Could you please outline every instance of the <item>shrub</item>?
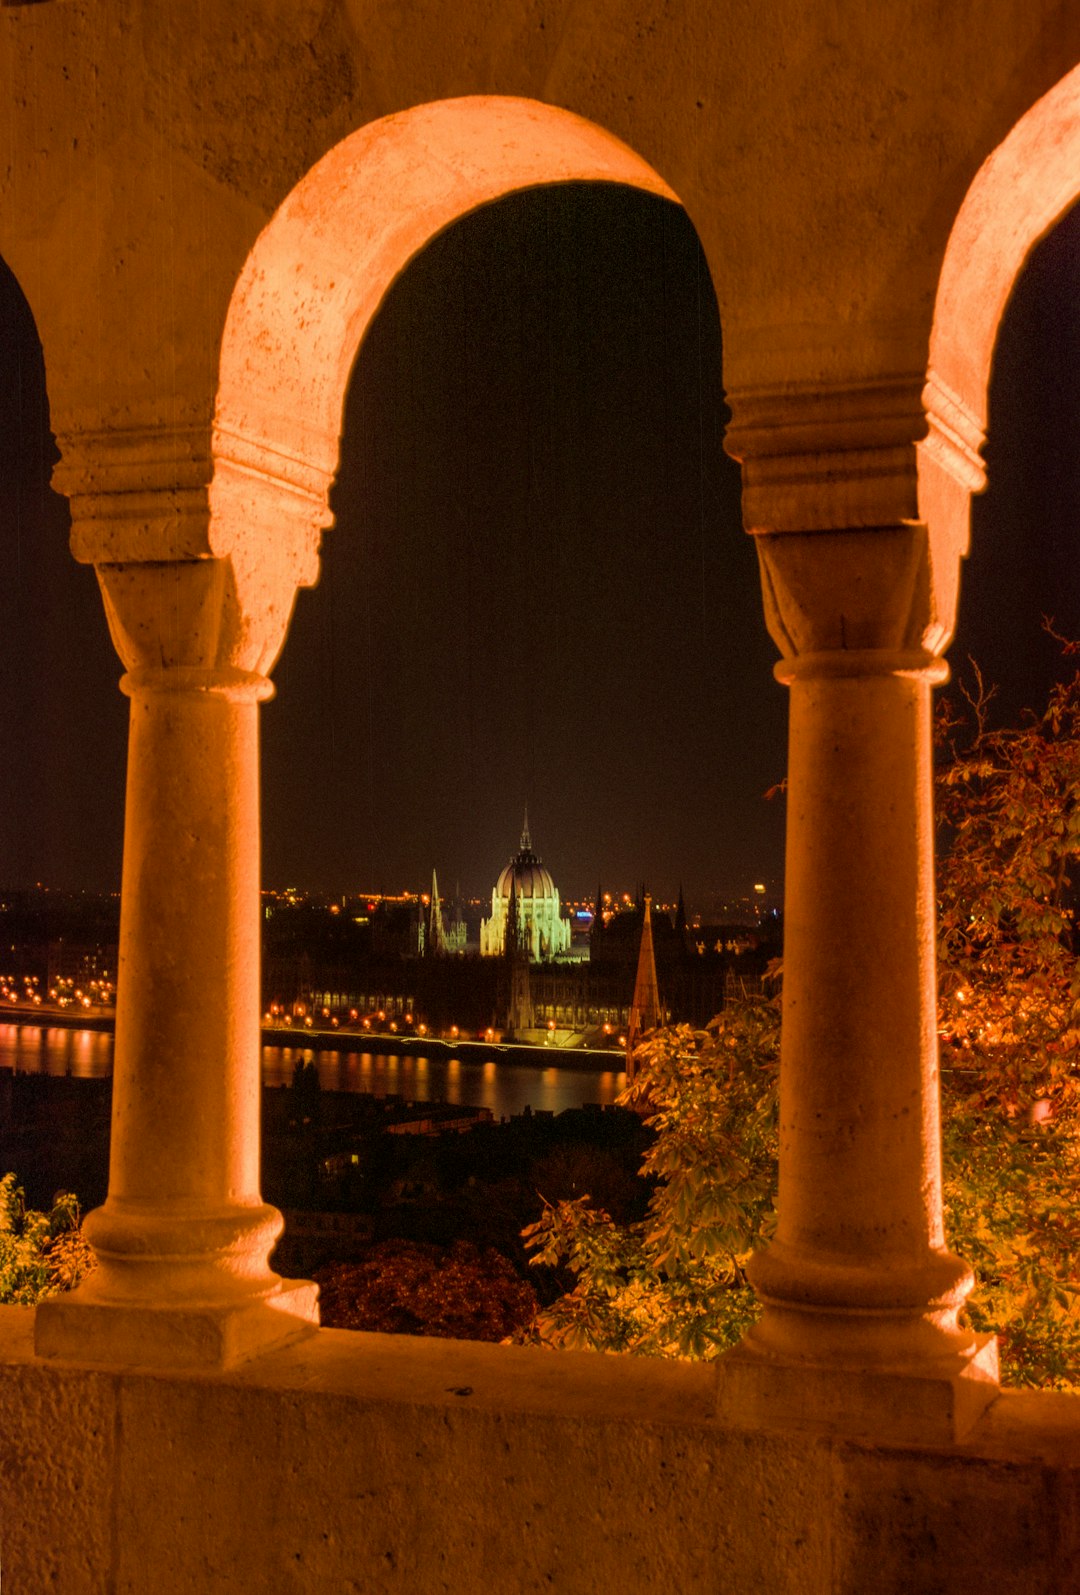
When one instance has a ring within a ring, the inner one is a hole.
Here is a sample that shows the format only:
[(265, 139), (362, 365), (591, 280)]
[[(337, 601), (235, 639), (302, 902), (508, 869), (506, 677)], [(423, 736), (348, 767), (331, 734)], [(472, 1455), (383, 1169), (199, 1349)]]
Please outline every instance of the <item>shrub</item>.
[(78, 1201), (71, 1193), (59, 1192), (49, 1213), (26, 1209), (23, 1190), (18, 1186), (14, 1173), (0, 1177), (0, 1303), (32, 1305), (46, 1297), (74, 1287), (94, 1266), (93, 1256), (81, 1233)]

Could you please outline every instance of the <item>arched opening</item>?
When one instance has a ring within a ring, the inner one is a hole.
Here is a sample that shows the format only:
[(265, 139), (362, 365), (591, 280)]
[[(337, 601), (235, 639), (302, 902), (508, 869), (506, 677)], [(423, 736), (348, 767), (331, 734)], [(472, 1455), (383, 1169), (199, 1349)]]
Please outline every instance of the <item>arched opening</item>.
[[(539, 184), (566, 181), (615, 181), (672, 199), (674, 194), (647, 163), (610, 134), (574, 115), (537, 102), (499, 97), (480, 97), (438, 102), (382, 119), (359, 130), (330, 151), (294, 189), (257, 240), (236, 287), (223, 336), (215, 421), (210, 540), (214, 553), (231, 557), (242, 587), (246, 570), (259, 567), (261, 586), (314, 581), (320, 528), (326, 524), (327, 495), (336, 464), (344, 393), (356, 351), (389, 285), (427, 241), (455, 220), (495, 198)], [(250, 655), (262, 667), (273, 660), (288, 622), (283, 596), (272, 605), (277, 631)]]
[[(251, 252), (225, 327), (215, 437), (211, 545), (230, 556), (264, 608), (248, 630), (273, 632), (246, 655), (262, 668), (278, 649), (294, 586), (315, 578), (319, 527), (323, 525), (352, 358), (382, 305), (396, 303), (416, 275), (489, 300), (506, 299), (505, 261), (517, 259), (501, 337), (516, 346), (517, 387), (474, 431), (454, 434), (456, 455), (435, 475), (423, 514), (450, 522), (447, 546), (462, 554), (450, 585), (417, 598), (430, 571), (414, 568), (408, 583), (409, 615), (394, 621), (410, 628), (399, 640), (374, 645), (395, 657), (376, 691), (373, 668), (360, 691), (367, 692), (365, 724), (358, 723), (355, 703), (331, 711), (344, 733), (326, 723), (320, 747), (311, 746), (312, 723), (295, 723), (278, 744), (270, 721), (270, 762), (297, 770), (305, 762), (325, 764), (338, 785), (334, 818), (312, 827), (309, 785), (281, 776), (283, 792), (293, 785), (292, 834), (311, 850), (312, 829), (340, 838), (351, 823), (360, 799), (369, 799), (380, 757), (402, 800), (388, 803), (397, 821), (402, 807), (433, 806), (442, 825), (456, 806), (457, 838), (450, 850), (453, 879), (468, 870), (461, 843), (462, 826), (476, 827), (475, 787), (467, 781), (433, 801), (423, 786), (460, 758), (474, 766), (495, 756), (496, 732), (514, 721), (501, 768), (487, 771), (509, 814), (533, 795), (548, 769), (563, 766), (560, 798), (564, 832), (572, 803), (575, 747), (596, 736), (574, 724), (555, 753), (556, 729), (572, 708), (561, 678), (570, 672), (576, 652), (584, 657), (577, 694), (629, 710), (610, 741), (614, 785), (625, 787), (649, 776), (654, 810), (663, 810), (657, 767), (668, 759), (676, 805), (694, 787), (700, 815), (708, 793), (721, 808), (740, 777), (760, 791), (779, 771), (779, 698), (774, 716), (749, 716), (737, 708), (723, 733), (711, 724), (705, 756), (693, 745), (701, 736), (700, 720), (670, 715), (671, 699), (678, 693), (681, 709), (695, 698), (711, 702), (726, 691), (729, 705), (738, 698), (724, 677), (757, 667), (764, 673), (769, 645), (758, 622), (756, 592), (749, 626), (717, 627), (718, 592), (704, 501), (715, 489), (710, 476), (722, 478), (730, 510), (737, 490), (737, 474), (720, 455), (719, 387), (707, 438), (699, 404), (689, 493), (672, 506), (653, 483), (654, 503), (633, 505), (638, 522), (620, 541), (618, 519), (629, 501), (618, 475), (637, 468), (623, 443), (587, 510), (595, 520), (601, 499), (612, 527), (597, 569), (584, 568), (568, 518), (582, 517), (569, 497), (582, 485), (564, 490), (563, 499), (537, 484), (545, 465), (537, 457), (537, 437), (550, 453), (590, 409), (580, 394), (577, 416), (543, 414), (574, 406), (558, 396), (559, 361), (574, 363), (573, 338), (562, 338), (553, 325), (529, 325), (522, 271), (563, 268), (566, 249), (580, 248), (597, 258), (576, 280), (595, 273), (606, 251), (603, 221), (588, 238), (574, 240), (552, 197), (569, 186), (607, 189), (609, 208), (650, 199), (660, 217), (675, 198), (654, 171), (606, 132), (558, 110), (531, 102), (480, 98), (424, 106), (359, 131), (319, 162), (284, 203)], [(457, 332), (435, 357), (434, 379), (417, 359), (407, 380), (424, 393), (404, 396), (413, 417), (409, 457), (400, 450), (383, 495), (394, 498), (391, 520), (415, 491), (426, 426), (445, 398), (448, 366), (469, 367), (469, 341), (478, 342), (466, 307), (455, 305)], [(704, 363), (715, 365), (707, 381), (719, 383), (718, 326), (705, 260), (686, 222), (681, 248), (691, 239), (693, 336), (697, 339), (682, 380), (701, 395)], [(363, 862), (369, 887), (419, 886), (436, 860), (438, 829), (426, 859), (378, 857), (383, 838), (374, 826), (374, 858), (363, 859), (353, 846), (337, 857), (354, 871)], [(598, 636), (609, 625), (603, 584), (622, 577), (624, 564), (649, 565), (651, 579), (639, 588), (639, 614), (629, 616), (623, 591), (615, 607), (627, 634), (623, 678)], [(769, 874), (778, 901), (779, 814), (755, 815), (742, 888)], [(400, 552), (400, 528), (388, 533), (386, 508), (372, 499), (362, 505), (370, 527), (382, 528), (385, 545), (353, 580), (369, 592)], [(640, 397), (650, 381), (671, 382), (672, 354), (666, 344), (662, 316), (649, 333), (656, 347), (639, 360), (623, 384)], [(653, 614), (666, 606), (669, 624), (681, 607), (671, 651), (685, 657), (665, 686), (649, 675), (656, 661)], [(453, 712), (428, 713), (429, 733), (404, 706), (417, 698), (417, 683), (436, 684), (454, 699)], [(666, 545), (692, 520), (693, 572), (688, 564), (681, 588), (672, 580)], [(395, 405), (404, 397), (384, 340), (379, 391), (368, 407)], [(478, 673), (485, 672), (510, 684), (512, 702), (477, 707)], [(501, 255), (485, 286), (481, 277), (465, 288), (461, 253)], [(574, 873), (582, 897), (595, 889), (595, 852), (586, 839)], [(523, 485), (516, 506), (484, 499), (489, 485), (510, 476)], [(270, 836), (267, 846), (286, 879), (311, 858), (287, 852)], [(640, 828), (619, 862), (631, 880), (645, 866)], [(608, 336), (616, 346), (633, 340), (633, 316), (613, 311)], [(440, 657), (436, 610), (443, 603), (447, 612), (449, 655), (441, 672), (430, 667)], [(674, 902), (680, 872), (677, 842), (665, 852), (666, 887)], [(482, 564), (495, 579), (486, 599), (477, 602), (466, 586)], [(508, 438), (517, 429), (514, 460), (486, 449), (492, 432)], [(538, 590), (537, 572), (528, 570), (544, 542), (548, 564), (538, 587), (559, 587), (558, 602)], [(665, 292), (663, 226), (648, 266)], [(731, 587), (757, 587), (747, 550)], [(478, 534), (502, 549), (503, 566), (476, 549)], [(507, 830), (507, 814), (491, 806), (485, 823)], [(360, 492), (378, 496), (377, 471), (369, 469)], [(498, 860), (509, 844), (487, 833), (491, 858)], [(715, 357), (697, 333), (710, 315)], [(464, 604), (464, 646), (451, 634)], [(547, 205), (546, 221), (528, 220), (530, 206)], [(543, 757), (537, 753), (537, 729), (545, 719)], [(648, 755), (641, 757), (642, 728), (651, 733)], [(423, 516), (411, 541), (424, 548)], [(523, 646), (516, 648), (512, 604)], [(428, 762), (426, 777), (405, 777)], [(511, 207), (512, 221), (504, 223), (500, 207)], [(395, 608), (375, 597), (375, 610)], [(748, 619), (747, 605), (729, 607)], [(673, 723), (665, 746), (664, 719)]]
[(739, 684), (767, 678), (771, 651), (759, 618), (753, 545), (739, 533), (739, 470), (723, 453), (719, 322), (706, 264), (688, 217), (666, 201), (615, 185), (573, 185), (536, 188), (482, 208), (443, 232), (394, 281), (361, 347), (346, 399), (333, 529), (324, 540), (320, 588), (300, 598), (277, 676), (278, 697), (264, 714), (264, 872), (268, 885), (302, 881), (323, 891), (428, 889), (433, 865), (449, 895), (458, 879), (471, 898), (488, 895), (529, 807), (536, 844), (574, 900), (648, 877), (659, 904), (686, 890), (735, 899), (779, 868), (781, 809), (759, 799), (783, 769), (782, 695), (755, 716)]
[[(293, 254), (265, 253), (279, 219), (265, 233), (245, 271), (223, 349), (214, 511), (227, 538), (241, 460), (302, 459), (326, 474), (342, 453), (319, 593), (300, 602), (278, 675), (279, 701), (264, 718), (267, 879), (279, 886), (306, 879), (350, 893), (419, 891), (437, 864), (444, 887), (481, 899), (513, 846), (523, 802), (565, 895), (592, 902), (599, 867), (628, 887), (659, 871), (673, 912), (682, 869), (693, 876), (697, 858), (743, 852), (744, 891), (779, 869), (781, 813), (763, 809), (754, 846), (730, 822), (739, 786), (757, 800), (781, 772), (783, 699), (777, 692), (768, 736), (739, 699), (739, 674), (766, 679), (771, 653), (759, 616), (754, 551), (739, 531), (737, 467), (722, 454), (719, 322), (707, 266), (690, 222), (658, 180), (603, 135), (555, 112), (503, 102), (466, 102), (417, 111), (418, 123), (446, 118), (450, 148), (465, 129), (467, 153), (408, 174), (426, 203), (449, 163), (467, 175), (424, 227), (375, 181), (381, 138), (411, 133), (408, 119), (357, 136), (358, 152), (335, 151), (282, 208)], [(493, 136), (509, 116), (520, 129), (504, 168), (482, 166), (509, 148)], [(552, 1028), (570, 1025), (565, 993), (548, 991)], [(599, 845), (619, 822), (629, 831), (617, 848)], [(439, 1093), (435, 1072), (408, 1093)], [(257, 321), (272, 306), (272, 329)]]
[(1080, 294), (1080, 211), (1074, 206), (1033, 249), (1018, 276), (999, 326), (987, 403), (987, 488), (972, 502), (972, 548), (963, 573), (957, 631), (952, 650), (953, 669), (960, 673), (971, 656), (998, 692), (995, 715), (1001, 723), (1015, 723), (1024, 709), (1035, 709), (1061, 664), (1060, 646), (1040, 628), (1044, 615), (1070, 638), (1080, 634), (1080, 564), (1076, 534), (1080, 519), (1080, 456), (1075, 443), (1080, 425)]
[[(952, 1239), (976, 1267), (977, 1287), (968, 1308), (976, 1327), (1000, 1333), (1004, 1382), (1040, 1385), (1076, 1382), (1076, 1336), (1069, 1295), (1074, 1247), (1073, 1167), (1076, 1133), (1074, 998), (1075, 922), (1076, 662), (1059, 641), (1080, 633), (1080, 589), (1076, 534), (1080, 481), (1075, 441), (1080, 415), (1080, 298), (1080, 212), (1076, 207), (1080, 80), (1074, 72), (1033, 108), (980, 171), (958, 218), (945, 260), (935, 320), (930, 384), (931, 452), (942, 373), (986, 440), (986, 491), (970, 505), (971, 545), (961, 583), (949, 702), (956, 719), (940, 748), (940, 1001), (946, 1190)], [(930, 494), (931, 530), (950, 527), (961, 546), (969, 510), (964, 494), (947, 503)], [(1053, 622), (1058, 639), (1042, 630), (1043, 617)]]
[[(264, 1011), (306, 1010), (339, 1027), (336, 1045), (315, 1058), (324, 1088), (457, 1104), (519, 1125), (464, 1138), (453, 1160), (398, 1136), (377, 1164), (365, 1153), (312, 1176), (318, 1203), (381, 1213), (387, 1244), (419, 1236), (494, 1248), (534, 1281), (519, 1233), (540, 1216), (539, 1186), (550, 1201), (575, 1194), (545, 1164), (540, 1141), (550, 1133), (575, 1141), (621, 1220), (639, 1219), (649, 1189), (637, 1177), (643, 1141), (634, 1114), (613, 1125), (582, 1107), (611, 1107), (622, 1088), (625, 1032), (641, 929), (627, 906), (603, 946), (589, 928), (598, 883), (618, 899), (645, 878), (653, 897), (661, 992), (675, 1019), (706, 1024), (722, 1005), (729, 972), (753, 985), (760, 966), (753, 949), (718, 955), (716, 934), (682, 950), (673, 924), (679, 892), (707, 925), (779, 868), (783, 805), (762, 801), (783, 766), (783, 699), (778, 691), (753, 715), (771, 659), (759, 612), (754, 548), (740, 530), (738, 467), (723, 453), (720, 324), (705, 261), (689, 218), (668, 201), (616, 185), (549, 185), (491, 203), (444, 231), (394, 281), (360, 348), (346, 399), (333, 529), (324, 540), (319, 587), (300, 595), (263, 722), (264, 922)], [(533, 842), (558, 891), (567, 945), (556, 962), (533, 947), (527, 997), (513, 994), (499, 958), (481, 956), (486, 927), (496, 923), (493, 889), (515, 847), (526, 802)], [(445, 924), (462, 923), (463, 943), (449, 958), (420, 957), (403, 894), (429, 893), (436, 868)], [(263, 1161), (266, 1198), (288, 1210), (298, 1155), (268, 1129)], [(542, 1050), (495, 1065), (476, 1043), (489, 1026)], [(283, 1034), (267, 1052), (269, 1078), (289, 1080), (293, 1057)], [(390, 992), (415, 999), (393, 1019), (378, 1020)], [(500, 1174), (500, 1147), (515, 1136), (517, 1171)], [(406, 1209), (389, 1210), (385, 1194), (401, 1187), (417, 1192)], [(525, 1110), (567, 1116), (555, 1126), (520, 1119)], [(329, 1318), (342, 1292), (325, 1277)], [(553, 1069), (541, 1037), (562, 1049)], [(281, 901), (286, 884), (309, 896)]]

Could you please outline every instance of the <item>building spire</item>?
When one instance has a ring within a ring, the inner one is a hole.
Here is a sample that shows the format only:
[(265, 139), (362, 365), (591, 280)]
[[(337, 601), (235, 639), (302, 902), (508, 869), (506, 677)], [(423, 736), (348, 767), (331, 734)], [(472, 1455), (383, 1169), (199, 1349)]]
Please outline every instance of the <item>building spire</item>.
[(633, 1048), (644, 1033), (656, 1028), (663, 1022), (659, 994), (651, 922), (651, 897), (647, 892), (644, 896), (642, 932), (636, 976), (627, 1031), (627, 1081), (632, 1081), (634, 1074)]
[(527, 803), (526, 801), (524, 812), (524, 819), (520, 845), (521, 851), (531, 851), (531, 842), (528, 818)]
[(431, 894), (428, 922), (427, 952), (432, 955), (442, 955), (446, 950), (445, 934), (442, 919), (436, 871), (433, 867)]
[(534, 1027), (534, 1010), (531, 995), (528, 945), (523, 924), (519, 915), (518, 890), (516, 879), (510, 891), (507, 914), (505, 950), (509, 972), (509, 986), (506, 1028), (510, 1034), (520, 1036)]

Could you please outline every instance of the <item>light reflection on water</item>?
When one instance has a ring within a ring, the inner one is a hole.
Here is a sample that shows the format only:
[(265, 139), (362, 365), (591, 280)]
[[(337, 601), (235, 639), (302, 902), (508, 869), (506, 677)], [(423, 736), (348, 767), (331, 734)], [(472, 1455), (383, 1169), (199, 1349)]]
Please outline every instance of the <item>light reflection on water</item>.
[[(296, 1063), (302, 1059), (315, 1062), (323, 1089), (370, 1092), (378, 1096), (397, 1094), (409, 1101), (441, 1101), (489, 1108), (496, 1119), (520, 1113), (527, 1104), (534, 1110), (559, 1112), (588, 1103), (612, 1104), (626, 1081), (622, 1071), (544, 1067), (434, 1055), (430, 1057), (354, 1051), (340, 1052), (274, 1045), (262, 1048), (263, 1081), (270, 1085), (290, 1084)], [(109, 1033), (32, 1025), (0, 1024), (0, 1066), (28, 1072), (103, 1078), (112, 1071), (113, 1036)]]
[(112, 1071), (113, 1037), (107, 1032), (27, 1025), (0, 1024), (0, 1067), (14, 1068), (19, 1071), (83, 1077), (105, 1077)]
[(429, 1057), (366, 1052), (340, 1053), (294, 1047), (264, 1046), (263, 1051), (263, 1082), (273, 1085), (290, 1083), (296, 1063), (302, 1059), (315, 1063), (324, 1089), (367, 1091), (379, 1096), (397, 1094), (410, 1101), (441, 1101), (489, 1108), (496, 1119), (520, 1113), (527, 1104), (534, 1110), (559, 1112), (588, 1103), (612, 1104), (626, 1082), (622, 1072), (498, 1063), (493, 1059), (475, 1061), (440, 1055)]

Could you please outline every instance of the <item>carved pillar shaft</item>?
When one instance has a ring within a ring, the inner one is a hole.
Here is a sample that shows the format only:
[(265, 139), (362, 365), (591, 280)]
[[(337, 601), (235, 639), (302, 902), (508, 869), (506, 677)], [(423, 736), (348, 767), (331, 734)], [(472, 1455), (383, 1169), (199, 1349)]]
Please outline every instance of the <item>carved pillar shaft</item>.
[(930, 720), (930, 684), (946, 675), (942, 662), (917, 652), (823, 652), (781, 662), (776, 672), (791, 688), (783, 1052), (781, 1087), (781, 1179), (776, 1240), (751, 1264), (751, 1277), (766, 1307), (754, 1340), (782, 1353), (891, 1363), (970, 1353), (974, 1336), (956, 1330), (956, 1315), (973, 1282), (969, 1268), (945, 1249), (942, 1222), (936, 1024)]
[(936, 1005), (930, 689), (947, 674), (939, 656), (951, 636), (966, 529), (955, 517), (922, 517), (919, 501), (955, 504), (972, 486), (977, 440), (934, 418), (919, 476), (916, 451), (928, 428), (915, 377), (847, 388), (800, 387), (731, 396), (734, 418), (727, 445), (744, 463), (744, 514), (757, 539), (767, 625), (783, 656), (776, 673), (790, 688), (784, 975), (780, 1081), (780, 1173), (776, 1232), (747, 1269), (763, 1306), (761, 1320), (723, 1365), (719, 1407), (743, 1420), (811, 1422), (827, 1430), (927, 1441), (954, 1439), (969, 1427), (996, 1391), (996, 1346), (957, 1324), (973, 1282), (970, 1268), (947, 1249), (943, 1223)]
[[(142, 1220), (182, 1230), (168, 1250), (192, 1253), (195, 1230), (205, 1226), (250, 1234), (263, 1256), (224, 1255), (218, 1272), (252, 1281), (266, 1272), (266, 1255), (281, 1222), (259, 1199), (259, 998), (257, 702), (272, 690), (265, 678), (240, 672), (178, 669), (125, 677), (131, 711), (109, 1201), (86, 1224), (110, 1288), (138, 1290), (139, 1256), (126, 1241)], [(202, 1284), (211, 1293), (222, 1285), (211, 1270)]]
[(282, 1227), (281, 1214), (261, 1201), (259, 1189), (260, 1069), (260, 992), (258, 707), (272, 689), (257, 663), (277, 650), (268, 626), (250, 636), (233, 618), (237, 608), (235, 569), (228, 560), (203, 560), (98, 567), (113, 639), (129, 670), (123, 685), (131, 700), (109, 1194), (103, 1206), (86, 1217), (85, 1232), (99, 1265), (75, 1292), (43, 1302), (36, 1317), (38, 1354), (94, 1362), (221, 1367), (307, 1334), (317, 1323), (317, 1287), (277, 1277), (268, 1258)]

